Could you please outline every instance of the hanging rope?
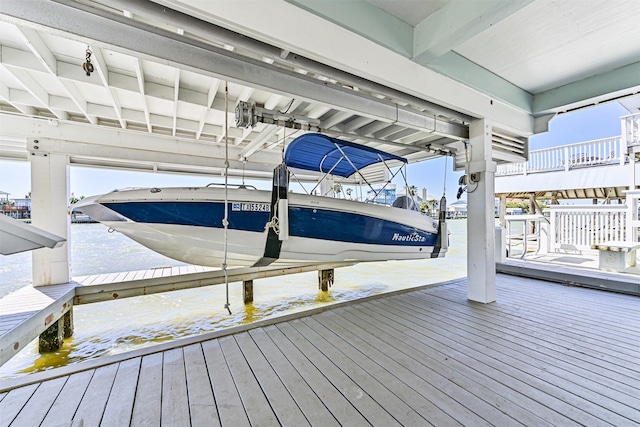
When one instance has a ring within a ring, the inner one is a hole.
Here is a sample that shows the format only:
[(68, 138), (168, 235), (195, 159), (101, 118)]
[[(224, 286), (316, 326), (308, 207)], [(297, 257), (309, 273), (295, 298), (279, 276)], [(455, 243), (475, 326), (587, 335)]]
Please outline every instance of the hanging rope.
[(225, 82), (225, 163), (224, 184), (225, 192), (224, 190), (225, 197), (223, 225), (224, 229), (224, 254), (222, 268), (225, 278), (226, 302), (224, 306), (228, 311), (231, 316), (232, 313), (230, 309), (229, 294), (229, 284), (227, 268), (228, 242), (228, 227), (229, 223), (228, 218), (228, 181), (229, 159), (229, 152), (228, 154), (229, 146), (228, 135), (229, 131), (228, 122), (228, 82)]

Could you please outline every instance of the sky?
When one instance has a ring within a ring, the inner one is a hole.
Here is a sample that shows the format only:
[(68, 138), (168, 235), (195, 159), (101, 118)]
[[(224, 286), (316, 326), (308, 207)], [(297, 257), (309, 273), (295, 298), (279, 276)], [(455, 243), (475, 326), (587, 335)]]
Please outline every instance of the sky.
[[(630, 113), (617, 102), (612, 102), (556, 116), (550, 123), (548, 132), (532, 136), (529, 140), (530, 151), (538, 149), (617, 136), (621, 134), (620, 117)], [(70, 171), (70, 191), (75, 197), (103, 194), (118, 188), (135, 187), (202, 186), (212, 182), (223, 182), (222, 177), (198, 177), (173, 174), (164, 174), (144, 172), (132, 172), (71, 166)], [(429, 195), (440, 198), (444, 191), (446, 174), (446, 195), (449, 203), (455, 202), (458, 188), (458, 180), (462, 173), (453, 171), (452, 160), (448, 158), (446, 168), (444, 158), (432, 160), (409, 165), (407, 170), (408, 184), (418, 187), (418, 194), (422, 196), (422, 189), (426, 188)], [(9, 192), (12, 199), (24, 197), (30, 190), (30, 168), (28, 162), (8, 161), (0, 161), (0, 191)], [(247, 183), (266, 189), (270, 188), (270, 181), (261, 182), (249, 181)], [(402, 186), (402, 182), (395, 179), (394, 183)], [(233, 183), (239, 183), (239, 180), (229, 180)]]

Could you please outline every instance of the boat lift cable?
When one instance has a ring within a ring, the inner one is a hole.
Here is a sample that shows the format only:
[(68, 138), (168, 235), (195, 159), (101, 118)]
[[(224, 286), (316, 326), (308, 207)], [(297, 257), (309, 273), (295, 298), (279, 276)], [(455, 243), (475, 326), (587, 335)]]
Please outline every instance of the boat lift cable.
[(223, 225), (224, 229), (224, 254), (222, 268), (225, 278), (226, 302), (223, 308), (226, 308), (230, 316), (232, 313), (230, 309), (229, 294), (229, 281), (227, 269), (228, 243), (228, 227), (229, 223), (228, 218), (228, 181), (229, 159), (229, 145), (228, 136), (229, 132), (228, 121), (228, 82), (225, 82), (225, 161), (224, 186), (225, 190), (224, 192), (225, 196)]
[(445, 156), (445, 162), (444, 173), (443, 192), (443, 196), (447, 195), (446, 194), (446, 186), (447, 172), (448, 156)]

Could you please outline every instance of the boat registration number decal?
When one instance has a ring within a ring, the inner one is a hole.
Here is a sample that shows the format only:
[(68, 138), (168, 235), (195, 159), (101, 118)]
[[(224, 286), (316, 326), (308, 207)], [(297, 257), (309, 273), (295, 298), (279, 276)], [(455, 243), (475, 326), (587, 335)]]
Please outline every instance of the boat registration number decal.
[(232, 211), (239, 211), (262, 212), (271, 212), (271, 205), (266, 203), (232, 203)]

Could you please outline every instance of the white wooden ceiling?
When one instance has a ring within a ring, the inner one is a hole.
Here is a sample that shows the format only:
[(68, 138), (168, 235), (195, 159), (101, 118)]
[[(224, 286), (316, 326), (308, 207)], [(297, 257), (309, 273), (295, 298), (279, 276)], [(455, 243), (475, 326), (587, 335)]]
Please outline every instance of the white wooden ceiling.
[[(438, 69), (438, 63), (445, 64), (448, 57), (460, 56), (467, 64), (466, 74), (474, 73), (477, 66), (493, 74), (495, 79), (501, 79), (533, 95), (539, 94), (589, 78), (599, 81), (614, 78), (614, 74), (607, 74), (624, 66), (634, 65), (637, 74), (640, 57), (640, 2), (624, 0), (489, 0), (481, 1), (433, 0), (400, 1), (390, 0), (366, 0), (370, 5), (380, 9), (418, 30), (414, 32), (414, 46), (418, 46), (422, 33), (420, 27), (437, 27), (431, 34), (432, 39), (421, 44), (431, 46), (433, 59), (425, 64)], [(435, 42), (439, 37), (448, 40), (446, 50), (436, 53)], [(456, 16), (460, 17), (457, 25), (441, 18)], [(414, 56), (421, 54), (414, 47)], [(491, 92), (490, 87), (480, 89)], [(640, 78), (636, 73), (636, 85)]]
[[(355, 2), (249, 1), (160, 1), (177, 13), (143, 0), (53, 1), (1, 2), (0, 8), (0, 159), (27, 159), (26, 138), (37, 136), (89, 143), (96, 131), (135, 146), (138, 135), (141, 150), (153, 150), (148, 135), (173, 143), (203, 144), (202, 157), (210, 156), (205, 147), (222, 145), (227, 135), (232, 145), (232, 169), (264, 170), (281, 157), (282, 143), (305, 132), (263, 122), (248, 128), (235, 126), (235, 106), (242, 101), (256, 104), (268, 118), (320, 128), (322, 132), (380, 148), (418, 161), (451, 152), (461, 161), (469, 121), (479, 116), (496, 119), (495, 146), (498, 161), (513, 161), (526, 155), (526, 136), (535, 131), (535, 117), (638, 92), (640, 77), (634, 73), (640, 63), (639, 2), (590, 0), (585, 8), (582, 2), (514, 1), (487, 0), (472, 7), (465, 1), (372, 0)], [(72, 163), (200, 173), (220, 172), (219, 166), (180, 167), (167, 156), (146, 160), (109, 158), (104, 150), (70, 153)], [(88, 47), (95, 70), (89, 77), (82, 70)], [(41, 127), (43, 121), (61, 126)]]

